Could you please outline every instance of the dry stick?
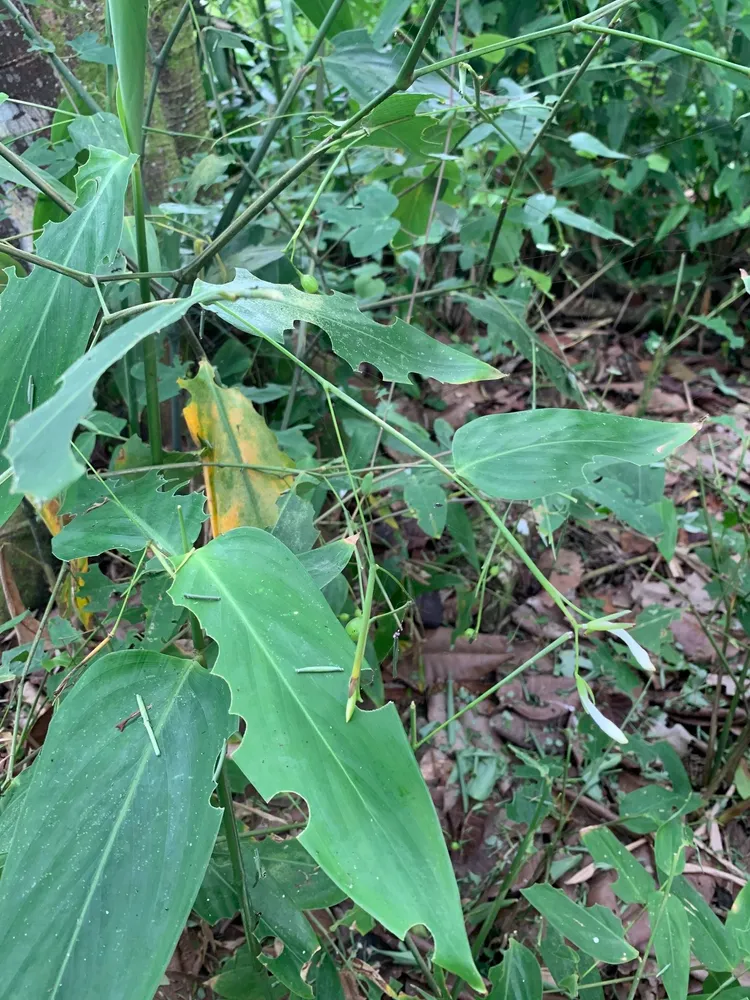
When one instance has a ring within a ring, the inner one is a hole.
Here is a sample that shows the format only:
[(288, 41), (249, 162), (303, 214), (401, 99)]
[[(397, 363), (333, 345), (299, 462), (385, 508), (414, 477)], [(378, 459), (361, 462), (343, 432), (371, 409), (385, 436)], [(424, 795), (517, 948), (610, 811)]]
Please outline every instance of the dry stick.
[[(492, 261), (496, 247), (510, 204), (516, 185), (536, 148), (554, 121), (559, 110), (586, 71), (604, 43), (604, 36), (600, 36), (596, 41), (565, 87), (548, 116), (518, 163), (492, 233), (486, 258), (479, 282), (480, 289), (485, 287), (492, 270)], [(614, 13), (613, 22), (620, 16), (619, 10)]]
[(50, 43), (37, 30), (33, 24), (15, 5), (11, 0), (1, 0), (13, 19), (36, 48), (46, 54), (59, 74), (77, 95), (87, 106), (92, 113), (96, 113), (102, 110), (96, 102), (56, 53), (53, 48), (49, 48)]
[(613, 267), (622, 260), (622, 255), (617, 255), (584, 281), (567, 296), (558, 303), (549, 313), (545, 313), (543, 319), (539, 321), (534, 325), (533, 329), (537, 330), (543, 325), (545, 321), (548, 322), (566, 308), (588, 288)]

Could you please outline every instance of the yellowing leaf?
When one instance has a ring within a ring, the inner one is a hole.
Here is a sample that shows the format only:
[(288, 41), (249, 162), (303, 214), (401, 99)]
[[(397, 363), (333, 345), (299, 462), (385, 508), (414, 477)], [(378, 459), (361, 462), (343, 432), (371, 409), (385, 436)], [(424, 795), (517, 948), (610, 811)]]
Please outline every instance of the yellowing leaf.
[[(73, 601), (78, 616), (85, 629), (91, 628), (93, 621), (93, 615), (86, 609), (90, 599), (79, 596), (79, 592), (84, 585), (84, 576), (87, 572), (89, 564), (87, 558), (69, 560), (71, 594), (63, 597), (63, 601), (69, 603), (69, 598)], [(37, 511), (53, 537), (60, 533), (65, 522), (59, 513), (60, 504), (57, 498), (37, 506)]]
[[(191, 401), (184, 410), (186, 423), (205, 463), (203, 469), (209, 508), (212, 532), (215, 537), (231, 529), (242, 526), (268, 528), (276, 522), (278, 514), (276, 503), (282, 492), (291, 486), (291, 478), (281, 471), (292, 466), (291, 460), (279, 449), (274, 435), (248, 399), (238, 389), (221, 387), (215, 380), (213, 366), (203, 361), (195, 378), (180, 380), (180, 385), (191, 393)], [(246, 468), (242, 466), (259, 466), (263, 468)]]

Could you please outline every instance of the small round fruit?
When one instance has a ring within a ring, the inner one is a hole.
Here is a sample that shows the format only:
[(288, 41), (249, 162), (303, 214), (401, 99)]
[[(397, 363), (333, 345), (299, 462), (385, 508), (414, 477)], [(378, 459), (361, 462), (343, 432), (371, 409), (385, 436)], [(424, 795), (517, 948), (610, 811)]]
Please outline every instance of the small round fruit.
[(346, 632), (355, 643), (359, 638), (364, 626), (364, 620), (361, 615), (357, 615), (348, 621), (345, 626)]
[(301, 286), (304, 291), (311, 294), (317, 293), (319, 289), (319, 285), (317, 280), (313, 275), (307, 274), (302, 274), (300, 280)]

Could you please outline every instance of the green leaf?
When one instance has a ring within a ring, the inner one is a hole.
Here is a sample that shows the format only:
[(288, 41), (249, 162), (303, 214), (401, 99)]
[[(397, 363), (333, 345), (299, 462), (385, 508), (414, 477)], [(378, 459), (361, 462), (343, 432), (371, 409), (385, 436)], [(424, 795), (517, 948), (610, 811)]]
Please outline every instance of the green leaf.
[(653, 880), (646, 870), (621, 843), (607, 827), (597, 827), (582, 834), (582, 840), (595, 862), (613, 867), (618, 874), (618, 878), (611, 887), (615, 893), (622, 901), (627, 903), (646, 902), (654, 889)]
[(577, 132), (569, 136), (568, 140), (571, 146), (576, 152), (589, 158), (603, 157), (610, 159), (630, 159), (629, 155), (612, 150), (591, 134), (584, 132)]
[(537, 959), (530, 950), (512, 938), (500, 964), (489, 970), (489, 977), (493, 985), (490, 995), (490, 1000), (542, 1000), (543, 992), (541, 970)]
[(536, 362), (555, 387), (565, 396), (578, 402), (582, 402), (582, 396), (574, 375), (565, 364), (531, 329), (518, 314), (518, 303), (497, 298), (487, 298), (481, 299), (469, 296), (457, 296), (467, 304), (469, 311), (474, 318), (487, 325), (488, 336), (494, 350), (499, 350), (499, 341), (509, 340), (528, 362)]
[(112, 494), (100, 490), (103, 501), (69, 521), (54, 538), (52, 544), (53, 552), (59, 560), (68, 560), (97, 555), (109, 549), (130, 553), (141, 551), (148, 542), (154, 542), (164, 553), (175, 556), (184, 552), (178, 510), (181, 506), (188, 543), (194, 542), (206, 517), (204, 510), (205, 497), (200, 493), (176, 495), (176, 485), (168, 486), (162, 475), (154, 470), (141, 477), (108, 483)]
[(734, 942), (737, 952), (742, 959), (746, 959), (750, 954), (750, 883), (746, 883), (740, 891), (733, 904), (727, 916), (726, 925), (727, 932)]
[(734, 936), (722, 923), (697, 890), (681, 874), (672, 881), (672, 891), (684, 904), (690, 929), (691, 941), (691, 949), (696, 958), (711, 971), (731, 972), (739, 961), (739, 950)]
[[(99, 308), (97, 292), (70, 278), (37, 266), (28, 277), (20, 278), (12, 272), (0, 299), (0, 319), (3, 329), (3, 365), (0, 374), (0, 442), (7, 443), (8, 426), (28, 413), (31, 392), (35, 406), (44, 403), (53, 394), (56, 381), (65, 370), (84, 350)], [(134, 160), (111, 152), (93, 149), (86, 164), (80, 167), (76, 175), (77, 192), (76, 211), (64, 222), (47, 224), (36, 246), (37, 253), (45, 258), (88, 273), (104, 273), (110, 270), (121, 237), (124, 199), (129, 174)], [(9, 486), (7, 482), (0, 489), (0, 524), (5, 522), (17, 505), (18, 499), (9, 495)]]
[(619, 964), (638, 957), (638, 951), (625, 941), (623, 927), (612, 912), (599, 904), (587, 908), (577, 904), (564, 893), (548, 884), (540, 884), (521, 890), (524, 897), (566, 938), (594, 959), (611, 964)]
[(184, 199), (188, 202), (194, 201), (198, 191), (214, 184), (225, 174), (228, 166), (235, 162), (235, 157), (231, 155), (221, 156), (213, 153), (209, 153), (196, 164), (185, 186), (184, 193)]
[(685, 847), (692, 841), (682, 820), (679, 816), (674, 816), (661, 825), (656, 832), (655, 841), (655, 858), (658, 869), (668, 877), (681, 874), (685, 867)]
[(69, 129), (69, 137), (74, 149), (78, 152), (89, 147), (97, 147), (104, 149), (111, 150), (124, 156), (129, 156), (129, 148), (119, 120), (115, 115), (103, 112), (81, 116), (70, 122)]
[(650, 537), (660, 535), (664, 529), (664, 520), (661, 507), (665, 478), (664, 467), (637, 466), (629, 462), (618, 462), (599, 468), (592, 481), (579, 491), (586, 498), (598, 506), (607, 507), (618, 518), (637, 531)]
[[(228, 693), (224, 684), (193, 662), (153, 653), (127, 651), (102, 657), (83, 676), (55, 714), (25, 800), (0, 885), (0, 941), (3, 947), (3, 986), (9, 996), (125, 1000), (153, 996), (182, 931), (211, 852), (222, 814), (210, 804), (214, 770), (227, 725)], [(142, 720), (136, 718), (121, 731), (116, 725), (137, 710), (136, 694), (142, 696), (160, 753), (157, 757)]]
[(356, 197), (358, 204), (334, 206), (324, 213), (324, 218), (339, 225), (344, 232), (351, 230), (346, 238), (349, 243), (352, 255), (359, 258), (373, 255), (386, 246), (396, 234), (400, 227), (399, 220), (392, 217), (399, 204), (398, 198), (385, 188), (377, 185), (359, 188)]
[(73, 363), (62, 376), (61, 385), (56, 394), (12, 426), (10, 438), (5, 454), (13, 466), (13, 493), (27, 493), (40, 501), (51, 499), (81, 476), (86, 469), (70, 446), (75, 427), (94, 409), (93, 389), (104, 372), (146, 337), (175, 322), (194, 304), (210, 297), (212, 293), (205, 287), (201, 292), (168, 305), (157, 305), (136, 316)]
[(736, 334), (728, 322), (721, 317), (712, 317), (696, 315), (690, 315), (690, 320), (706, 327), (726, 339), (731, 349), (742, 349), (745, 344), (745, 338)]
[[(304, 882), (312, 870), (321, 871), (295, 840), (288, 843), (296, 845), (306, 858), (306, 872), (301, 865), (274, 863), (279, 859), (266, 847), (270, 840), (259, 843), (245, 839), (241, 845), (245, 868), (252, 883), (251, 896), (253, 907), (259, 916), (255, 937), (261, 942), (268, 938), (278, 938), (285, 946), (277, 959), (262, 953), (258, 958), (276, 977), (298, 996), (312, 998), (312, 990), (303, 977), (303, 970), (319, 947), (319, 942), (296, 900), (293, 879)], [(218, 839), (194, 906), (195, 911), (210, 923), (233, 917), (240, 907), (233, 884), (232, 868), (224, 838)], [(327, 879), (331, 892), (318, 894), (316, 900), (333, 900), (334, 905), (346, 896)]]
[(604, 227), (594, 221), (563, 206), (556, 206), (550, 214), (563, 224), (601, 238), (610, 240), (616, 240), (628, 246), (633, 247), (634, 243), (615, 232)]
[(98, 39), (96, 32), (88, 31), (82, 33), (76, 37), (67, 41), (67, 45), (73, 49), (77, 57), (83, 61), (112, 66), (115, 66), (115, 55), (113, 50), (110, 46), (101, 44)]
[(491, 496), (512, 500), (530, 499), (586, 486), (594, 475), (594, 463), (600, 465), (617, 458), (640, 466), (662, 460), (697, 433), (698, 425), (665, 423), (596, 412), (549, 408), (516, 413), (494, 414), (478, 418), (459, 428), (453, 439), (453, 456), (457, 474), (464, 477)]
[(444, 479), (433, 474), (428, 471), (405, 470), (408, 478), (404, 491), (404, 500), (416, 513), (418, 525), (425, 534), (435, 538), (440, 538), (446, 525), (447, 515), (447, 498), (445, 492), (439, 484)]
[(108, 0), (108, 11), (114, 46), (118, 78), (117, 97), (118, 111), (131, 152), (140, 153), (144, 105), (144, 91), (148, 19), (148, 0)]
[[(217, 302), (209, 308), (227, 321), (245, 331), (282, 343), (284, 332), (292, 329), (298, 320), (322, 328), (330, 336), (334, 351), (355, 369), (364, 361), (376, 366), (385, 380), (409, 383), (409, 374), (413, 372), (445, 382), (460, 383), (503, 377), (500, 372), (483, 362), (429, 337), (421, 331), (398, 318), (389, 326), (379, 324), (358, 308), (355, 297), (336, 292), (328, 295), (306, 293), (291, 286), (266, 282), (243, 270), (237, 269), (235, 280), (221, 286), (209, 285), (199, 280), (194, 287), (203, 294), (223, 292), (227, 299), (234, 294), (241, 296), (238, 300)], [(242, 297), (251, 293), (253, 299), (245, 301)]]
[(541, 952), (543, 960), (558, 987), (569, 996), (574, 997), (578, 995), (578, 954), (565, 944), (563, 937), (553, 926), (548, 925), (546, 933), (541, 943)]
[[(174, 602), (191, 609), (221, 649), (215, 670), (229, 682), (233, 697), (232, 710), (246, 719), (246, 736), (233, 758), (267, 801), (284, 789), (306, 798), (311, 820), (298, 839), (338, 886), (400, 938), (415, 924), (426, 924), (435, 940), (435, 961), (481, 990), (483, 985), (471, 958), (453, 873), (436, 814), (393, 705), (371, 712), (357, 711), (349, 725), (345, 721), (348, 679), (353, 657), (353, 644), (311, 579), (300, 568), (299, 562), (280, 541), (260, 529), (240, 528), (221, 536), (193, 553), (178, 573), (170, 592)], [(296, 668), (310, 665), (339, 665), (341, 673), (296, 673)], [(220, 600), (194, 599), (189, 593)]]
[(322, 589), (340, 574), (349, 562), (355, 549), (355, 543), (344, 539), (340, 539), (302, 553), (298, 553), (298, 558), (311, 578), (318, 587)]
[(689, 212), (691, 203), (683, 202), (672, 207), (662, 221), (658, 229), (654, 238), (654, 243), (658, 244), (678, 226), (682, 222)]
[(648, 910), (657, 962), (660, 972), (660, 976), (670, 1000), (686, 1000), (690, 974), (690, 931), (687, 914), (681, 901), (674, 895), (665, 895), (663, 891), (650, 893), (648, 901)]
[(375, 48), (380, 49), (390, 40), (395, 30), (410, 7), (412, 0), (386, 0), (382, 10), (372, 32), (372, 40)]
[[(304, 15), (318, 28), (322, 23), (332, 3), (332, 0), (295, 0), (295, 4)], [(332, 37), (341, 32), (351, 30), (354, 26), (354, 22), (352, 12), (347, 0), (343, 3), (327, 32), (327, 37)]]

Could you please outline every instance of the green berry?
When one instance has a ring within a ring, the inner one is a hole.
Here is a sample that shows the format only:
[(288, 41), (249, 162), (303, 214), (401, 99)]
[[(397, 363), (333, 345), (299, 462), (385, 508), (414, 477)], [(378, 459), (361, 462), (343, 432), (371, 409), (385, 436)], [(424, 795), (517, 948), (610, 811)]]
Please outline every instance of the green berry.
[(350, 619), (345, 626), (346, 632), (355, 643), (359, 638), (364, 624), (364, 620), (360, 614)]
[(300, 278), (301, 287), (306, 293), (314, 294), (318, 292), (319, 286), (317, 279), (313, 275), (307, 274), (303, 274)]

